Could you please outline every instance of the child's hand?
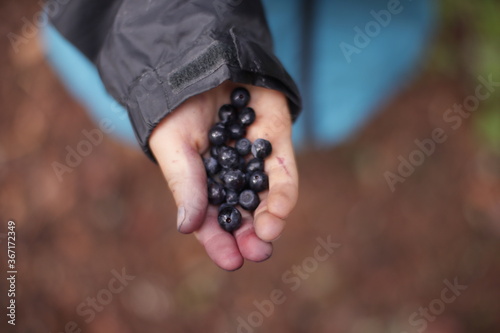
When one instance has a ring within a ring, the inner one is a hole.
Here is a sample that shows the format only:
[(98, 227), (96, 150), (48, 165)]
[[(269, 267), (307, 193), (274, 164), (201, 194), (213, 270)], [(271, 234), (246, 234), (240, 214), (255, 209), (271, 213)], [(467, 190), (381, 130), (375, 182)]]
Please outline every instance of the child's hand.
[[(287, 101), (283, 94), (273, 90), (227, 82), (214, 89), (190, 98), (162, 121), (153, 132), (150, 141), (150, 146), (160, 166), (172, 192), (178, 209), (178, 230), (183, 233), (194, 233), (212, 260), (220, 267), (227, 270), (236, 270), (242, 266), (243, 258), (253, 261), (264, 261), (272, 255), (272, 241), (279, 237), (285, 225), (285, 220), (296, 204), (298, 193), (298, 177), (291, 140), (291, 121)], [(250, 106), (254, 109), (257, 115), (256, 121), (248, 128), (247, 137), (252, 142), (258, 138), (268, 139), (273, 145), (272, 155), (266, 159), (265, 170), (269, 177), (270, 190), (261, 194), (261, 202), (255, 213), (255, 220), (248, 212), (241, 210), (243, 217), (243, 225), (232, 235), (221, 229), (217, 221), (217, 208), (207, 204), (207, 181), (205, 169), (200, 154), (206, 153), (209, 147), (207, 136), (208, 131), (218, 118), (217, 114), (220, 106), (229, 103), (230, 94), (236, 86), (245, 86), (251, 94)]]

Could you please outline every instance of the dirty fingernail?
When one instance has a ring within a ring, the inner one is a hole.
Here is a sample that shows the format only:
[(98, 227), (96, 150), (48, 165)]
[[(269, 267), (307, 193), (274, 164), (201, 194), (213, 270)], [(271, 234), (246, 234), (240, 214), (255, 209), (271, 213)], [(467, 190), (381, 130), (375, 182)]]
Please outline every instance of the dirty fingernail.
[(182, 206), (178, 208), (177, 224), (177, 228), (179, 232), (180, 231), (184, 222), (186, 216), (186, 212), (184, 207)]

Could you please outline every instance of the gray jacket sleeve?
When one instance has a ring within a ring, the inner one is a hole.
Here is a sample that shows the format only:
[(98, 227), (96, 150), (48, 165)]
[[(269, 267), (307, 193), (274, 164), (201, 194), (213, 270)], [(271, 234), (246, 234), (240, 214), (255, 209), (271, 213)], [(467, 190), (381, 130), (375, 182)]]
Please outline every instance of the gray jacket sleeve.
[(113, 97), (127, 108), (138, 140), (145, 153), (154, 160), (148, 144), (148, 140), (154, 127), (170, 112), (188, 98), (213, 88), (228, 80), (278, 90), (287, 96), (293, 120), (297, 117), (301, 107), (300, 95), (295, 84), (273, 53), (272, 41), (261, 3), (257, 0), (72, 0), (65, 3), (51, 18), (52, 23), (65, 37), (82, 51), (97, 67), (106, 88)]

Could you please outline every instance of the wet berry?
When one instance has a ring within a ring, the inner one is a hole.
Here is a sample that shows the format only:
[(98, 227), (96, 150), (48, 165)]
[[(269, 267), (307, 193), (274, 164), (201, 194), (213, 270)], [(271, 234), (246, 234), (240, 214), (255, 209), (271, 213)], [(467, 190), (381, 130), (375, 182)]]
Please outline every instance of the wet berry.
[(209, 140), (213, 145), (218, 146), (222, 145), (227, 142), (228, 138), (229, 140), (229, 135), (227, 131), (224, 127), (217, 124), (216, 124), (209, 130), (208, 137)]
[(251, 190), (245, 190), (239, 194), (239, 203), (242, 208), (249, 211), (253, 211), (257, 208), (260, 203), (260, 200), (258, 194)]
[(246, 168), (246, 172), (248, 173), (252, 173), (256, 171), (264, 171), (264, 161), (261, 159), (257, 158), (253, 158), (247, 163)]
[(240, 156), (239, 160), (239, 164), (238, 169), (244, 171), (246, 166), (246, 162), (244, 157), (242, 156)]
[(245, 186), (246, 182), (245, 174), (240, 170), (230, 170), (225, 173), (222, 180), (223, 180), (226, 189), (229, 190), (233, 190), (237, 192), (238, 192), (242, 191)]
[(218, 161), (219, 163), (223, 168), (232, 169), (238, 168), (239, 164), (239, 156), (235, 149), (231, 147), (223, 146), (219, 148), (219, 152)]
[(221, 181), (222, 181), (223, 178), (225, 174), (229, 171), (231, 170), (229, 169), (224, 169), (224, 168), (218, 173), (217, 177), (218, 176)]
[(241, 110), (238, 117), (240, 124), (246, 127), (247, 127), (253, 123), (255, 121), (256, 117), (255, 111), (251, 108), (250, 107), (246, 107), (242, 110)]
[(231, 207), (236, 206), (231, 204), (226, 203), (222, 203), (218, 208), (218, 213), (222, 212), (220, 211), (227, 207)]
[(212, 146), (210, 149), (210, 153), (211, 157), (215, 158), (217, 159), (219, 154), (218, 153), (219, 146)]
[(224, 202), (225, 200), (226, 195), (226, 191), (223, 186), (210, 179), (208, 181), (208, 199), (209, 203), (214, 205), (218, 205)]
[(269, 184), (268, 177), (264, 172), (260, 171), (256, 171), (252, 173), (248, 179), (248, 185), (250, 189), (258, 193), (266, 190), (269, 188)]
[(253, 144), (251, 150), (251, 151), (254, 156), (254, 157), (264, 159), (269, 156), (272, 152), (272, 146), (270, 142), (264, 139), (257, 139)]
[[(236, 88), (231, 95), (231, 104), (222, 105), (218, 111), (220, 121), (209, 130), (208, 137), (210, 144), (208, 157), (203, 159), (208, 179), (207, 183), (208, 199), (211, 204), (218, 206), (218, 222), (223, 230), (232, 232), (241, 226), (242, 220), (241, 213), (236, 206), (251, 212), (258, 208), (260, 201), (258, 193), (266, 190), (270, 187), (268, 177), (264, 171), (264, 159), (272, 154), (272, 145), (268, 140), (258, 139), (253, 143), (246, 138), (247, 127), (254, 123), (256, 119), (256, 114), (254, 110), (247, 106), (250, 101), (250, 93), (244, 88)], [(253, 158), (247, 158), (252, 154)]]
[(235, 205), (237, 205), (239, 201), (239, 194), (237, 191), (231, 190), (226, 190), (226, 204)]
[(218, 217), (218, 223), (224, 230), (228, 232), (232, 232), (238, 229), (241, 225), (242, 217), (240, 212), (233, 206), (229, 205), (225, 205), (220, 211)]
[(239, 155), (244, 156), (248, 155), (250, 153), (252, 145), (250, 141), (251, 140), (249, 140), (245, 138), (240, 138), (235, 144), (235, 148)]
[(246, 134), (246, 128), (241, 125), (237, 123), (233, 123), (228, 126), (228, 132), (231, 139), (237, 140), (245, 136)]
[(237, 112), (236, 108), (232, 105), (228, 104), (225, 104), (220, 108), (218, 113), (219, 117), (221, 123), (225, 124), (233, 122), (237, 119)]
[(243, 108), (248, 105), (248, 104), (250, 100), (250, 94), (247, 89), (240, 87), (241, 88), (237, 88), (232, 92), (231, 97), (231, 104), (236, 107), (239, 108)]
[(204, 161), (205, 168), (208, 174), (212, 176), (216, 175), (221, 169), (221, 167), (216, 159), (212, 157), (207, 157), (209, 158), (205, 158)]

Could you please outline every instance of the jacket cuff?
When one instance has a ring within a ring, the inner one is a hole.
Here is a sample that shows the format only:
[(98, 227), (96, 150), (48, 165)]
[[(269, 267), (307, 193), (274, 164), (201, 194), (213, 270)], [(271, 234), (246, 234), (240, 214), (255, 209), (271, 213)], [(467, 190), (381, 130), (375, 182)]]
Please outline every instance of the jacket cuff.
[(243, 41), (238, 35), (237, 29), (233, 27), (230, 31), (232, 43), (215, 41), (210, 44), (194, 58), (188, 60), (181, 58), (178, 63), (161, 66), (147, 71), (139, 78), (130, 84), (127, 90), (127, 94), (121, 97), (121, 103), (125, 105), (128, 110), (131, 121), (140, 145), (148, 157), (156, 162), (155, 158), (149, 146), (149, 139), (154, 128), (172, 111), (190, 97), (203, 93), (218, 86), (226, 80), (230, 80), (237, 83), (248, 84), (280, 91), (288, 98), (291, 115), (294, 121), (297, 117), (301, 108), (301, 100), (296, 85), (275, 56), (266, 52), (257, 44), (250, 41)]

